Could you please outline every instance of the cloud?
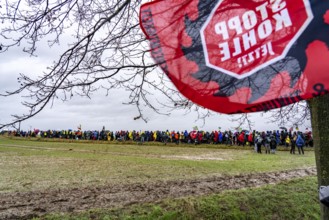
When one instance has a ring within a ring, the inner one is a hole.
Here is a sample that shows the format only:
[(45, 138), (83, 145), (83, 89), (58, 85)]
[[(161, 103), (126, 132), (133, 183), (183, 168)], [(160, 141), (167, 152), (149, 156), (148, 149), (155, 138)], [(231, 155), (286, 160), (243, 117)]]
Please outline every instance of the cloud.
[[(144, 116), (150, 120), (146, 124), (142, 119), (134, 120), (139, 114), (135, 106), (121, 104), (128, 101), (129, 93), (123, 90), (114, 90), (107, 96), (101, 91), (94, 94), (91, 99), (74, 96), (72, 100), (65, 102), (56, 99), (52, 107), (49, 105), (38, 115), (21, 123), (21, 128), (25, 130), (33, 128), (46, 129), (76, 129), (78, 125), (82, 124), (82, 129), (91, 130), (99, 130), (104, 126), (110, 130), (173, 130), (177, 131), (190, 130), (195, 126), (208, 131), (217, 130), (219, 126), (224, 130), (231, 130), (238, 125), (230, 121), (228, 116), (215, 113), (205, 120), (204, 125), (202, 120), (196, 121), (197, 117), (197, 113), (192, 111), (186, 115), (184, 110), (171, 112), (169, 116), (160, 115), (149, 109), (143, 109)], [(65, 44), (55, 47), (49, 48), (45, 42), (41, 42), (38, 48), (37, 57), (32, 57), (27, 54), (22, 52), (22, 48), (15, 47), (4, 53), (0, 54), (0, 93), (18, 88), (17, 77), (22, 73), (35, 77), (41, 74), (66, 48)], [(21, 103), (24, 100), (20, 96), (0, 97), (0, 123), (7, 123), (12, 121), (11, 114), (19, 114), (26, 113), (27, 109), (23, 107)], [(274, 130), (278, 129), (278, 125), (274, 124), (268, 124), (266, 117), (261, 117), (259, 113), (252, 114), (252, 118), (255, 123), (254, 129), (261, 130)], [(69, 41), (70, 37), (64, 38), (63, 42)]]
[[(172, 130), (178, 131), (191, 130), (196, 125), (200, 129), (209, 131), (216, 130), (220, 127), (224, 130), (231, 130), (238, 125), (229, 121), (229, 116), (215, 113), (205, 120), (204, 126), (202, 121), (196, 121), (197, 115), (194, 111), (186, 116), (184, 111), (173, 111), (170, 116), (160, 115), (150, 110), (145, 110), (145, 116), (150, 119), (147, 124), (142, 119), (134, 120), (138, 113), (134, 106), (121, 104), (128, 95), (127, 91), (117, 90), (108, 96), (99, 94), (90, 99), (80, 97), (76, 97), (67, 102), (56, 101), (53, 107), (48, 106), (38, 115), (21, 123), (21, 128), (25, 130), (33, 128), (44, 129), (53, 129), (57, 130), (64, 129), (75, 129), (81, 124), (83, 130), (100, 130), (104, 125), (107, 130)], [(23, 106), (11, 99), (4, 105), (1, 102), (0, 109), (0, 122), (8, 121), (11, 113), (23, 112)], [(253, 113), (252, 118), (255, 123), (254, 129), (262, 131), (273, 130), (277, 130), (279, 125), (273, 124), (268, 124), (266, 117), (260, 117), (259, 113)], [(246, 125), (244, 128), (249, 129)]]
[[(94, 94), (91, 99), (75, 96), (70, 100), (66, 102), (56, 99), (53, 106), (48, 105), (42, 112), (33, 118), (25, 121), (21, 123), (21, 128), (25, 130), (33, 128), (46, 129), (76, 129), (80, 123), (83, 129), (90, 130), (99, 130), (104, 126), (110, 130), (173, 130), (178, 131), (191, 130), (193, 126), (197, 126), (201, 129), (209, 131), (216, 130), (220, 127), (224, 130), (231, 130), (238, 125), (231, 122), (228, 116), (215, 113), (205, 120), (204, 126), (202, 121), (196, 121), (197, 117), (196, 113), (192, 111), (187, 116), (185, 111), (177, 111), (171, 112), (169, 116), (160, 115), (151, 110), (147, 109), (143, 110), (144, 116), (150, 120), (146, 124), (142, 119), (134, 120), (139, 114), (135, 106), (121, 104), (128, 101), (129, 93), (123, 90), (114, 90), (107, 96), (101, 91)], [(13, 58), (0, 61), (0, 72), (1, 76), (0, 85), (0, 92), (17, 88), (17, 78), (19, 72), (28, 72), (31, 74), (39, 74), (45, 69), (48, 58), (43, 61), (42, 57), (30, 58), (15, 56), (10, 56)], [(12, 120), (11, 115), (16, 114), (26, 113), (26, 109), (21, 104), (22, 99), (18, 96), (4, 98), (0, 96), (0, 123), (7, 123)], [(252, 118), (255, 124), (254, 129), (261, 130), (277, 130), (279, 126), (272, 123), (268, 125), (266, 115), (262, 118), (259, 113), (253, 113)]]

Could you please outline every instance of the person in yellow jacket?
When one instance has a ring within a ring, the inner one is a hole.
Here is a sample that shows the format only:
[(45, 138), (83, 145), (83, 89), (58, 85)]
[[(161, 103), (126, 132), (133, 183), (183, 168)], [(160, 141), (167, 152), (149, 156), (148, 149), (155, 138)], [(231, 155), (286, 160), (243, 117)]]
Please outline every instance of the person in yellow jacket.
[(133, 140), (133, 131), (130, 131), (128, 135), (129, 139), (129, 140)]
[(180, 133), (180, 137), (179, 140), (180, 138), (180, 142), (184, 142), (185, 137), (183, 132)]
[(153, 140), (156, 141), (157, 139), (157, 131), (154, 131), (153, 134)]
[(172, 141), (172, 137), (169, 131), (167, 129), (166, 131), (166, 135), (170, 140), (171, 143)]
[(291, 142), (289, 135), (287, 135), (285, 142), (286, 147), (289, 147)]

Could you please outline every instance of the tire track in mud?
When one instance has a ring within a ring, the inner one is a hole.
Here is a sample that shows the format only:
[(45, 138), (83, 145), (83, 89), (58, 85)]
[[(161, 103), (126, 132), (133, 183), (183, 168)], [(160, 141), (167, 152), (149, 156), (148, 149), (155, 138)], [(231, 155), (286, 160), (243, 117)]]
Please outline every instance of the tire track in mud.
[(219, 176), (189, 180), (182, 180), (148, 183), (122, 184), (103, 186), (94, 186), (79, 188), (26, 192), (4, 193), (0, 195), (0, 219), (30, 219), (34, 217), (39, 217), (54, 212), (76, 212), (96, 208), (107, 208), (127, 206), (132, 204), (150, 202), (157, 202), (167, 198), (178, 198), (190, 196), (195, 196), (219, 193), (225, 190), (230, 190), (253, 187), (257, 187), (270, 184), (275, 184), (285, 180), (316, 175), (316, 167), (276, 172), (250, 174), (230, 176)]

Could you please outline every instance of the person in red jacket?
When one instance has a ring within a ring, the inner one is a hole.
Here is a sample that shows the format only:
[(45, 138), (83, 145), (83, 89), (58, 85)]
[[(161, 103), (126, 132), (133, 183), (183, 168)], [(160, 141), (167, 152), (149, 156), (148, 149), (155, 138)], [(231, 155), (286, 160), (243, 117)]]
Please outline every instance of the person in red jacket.
[(215, 145), (216, 144), (218, 143), (218, 138), (219, 134), (217, 130), (214, 132), (214, 141), (213, 139)]
[(250, 146), (254, 146), (253, 134), (251, 131), (248, 136), (248, 141), (250, 144)]
[(243, 145), (244, 147), (245, 143), (245, 134), (243, 130), (239, 135), (238, 138), (238, 145)]
[(195, 143), (197, 140), (197, 131), (193, 131), (190, 133), (191, 143)]
[(200, 130), (198, 133), (197, 139), (198, 137), (198, 141), (199, 145), (201, 142), (202, 144), (203, 134)]

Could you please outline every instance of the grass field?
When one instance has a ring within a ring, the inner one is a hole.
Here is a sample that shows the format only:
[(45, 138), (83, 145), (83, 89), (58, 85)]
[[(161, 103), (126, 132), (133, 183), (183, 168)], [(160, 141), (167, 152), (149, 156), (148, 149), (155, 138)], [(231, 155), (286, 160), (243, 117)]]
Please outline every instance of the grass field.
[[(16, 139), (0, 137), (0, 194), (8, 194), (16, 192), (29, 192), (37, 190), (49, 190), (120, 184), (153, 183), (159, 181), (191, 180), (219, 176), (262, 173), (315, 167), (314, 151), (310, 150), (306, 151), (305, 155), (291, 155), (288, 151), (280, 150), (274, 155), (258, 154), (254, 153), (251, 147), (240, 148), (209, 145), (154, 145), (118, 144), (76, 141), (51, 141)], [(69, 218), (76, 219), (214, 219), (269, 219), (267, 215), (279, 212), (275, 209), (285, 210), (292, 206), (291, 211), (283, 211), (284, 215), (278, 214), (273, 219), (296, 219), (289, 215), (300, 213), (300, 219), (314, 219), (318, 218), (319, 209), (316, 200), (316, 179), (312, 176), (286, 183), (253, 189), (230, 190), (217, 196), (217, 194), (199, 197), (191, 197), (183, 199), (167, 200), (157, 204), (141, 204), (113, 210), (95, 210), (66, 216), (60, 215), (51, 215), (43, 218), (58, 219)], [(301, 200), (304, 196), (313, 203), (308, 204)], [(301, 204), (302, 208), (292, 203)], [(265, 204), (263, 199), (269, 199)], [(294, 196), (287, 196), (287, 192)]]

